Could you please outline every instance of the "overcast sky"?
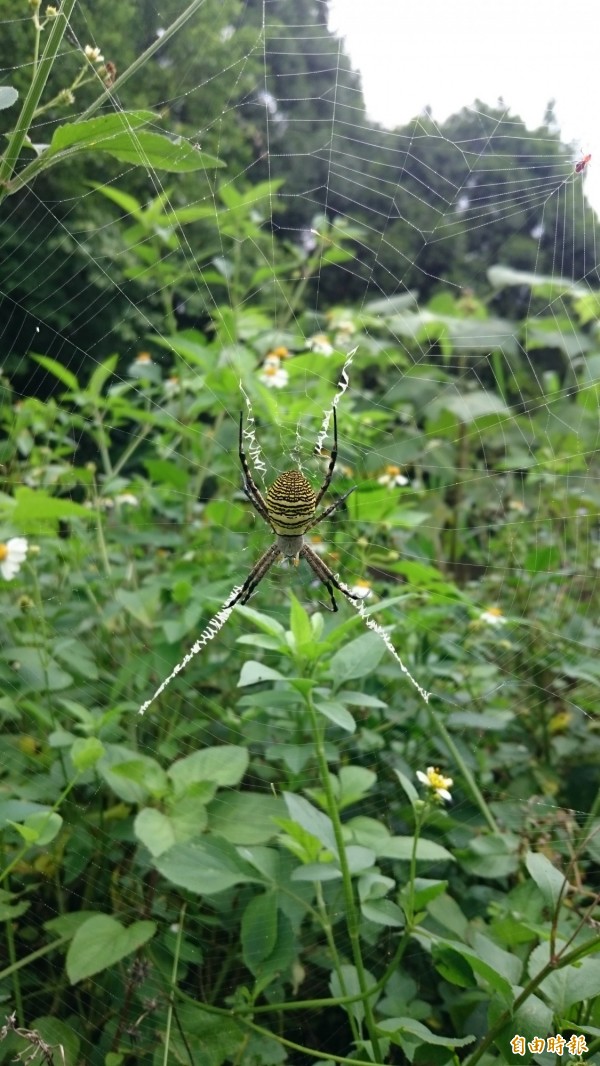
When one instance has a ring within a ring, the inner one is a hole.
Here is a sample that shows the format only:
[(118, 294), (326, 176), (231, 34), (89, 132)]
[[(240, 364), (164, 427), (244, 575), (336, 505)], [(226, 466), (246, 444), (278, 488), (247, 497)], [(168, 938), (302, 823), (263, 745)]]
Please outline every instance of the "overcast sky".
[(371, 119), (391, 127), (404, 124), (430, 104), (435, 119), (441, 120), (478, 98), (494, 106), (501, 96), (513, 114), (519, 114), (531, 129), (541, 124), (547, 102), (553, 98), (563, 140), (593, 157), (586, 178), (586, 194), (600, 214), (600, 93), (598, 89), (598, 53), (600, 37), (600, 0), (429, 0), (330, 0), (330, 29), (344, 37), (353, 65), (361, 72), (366, 105)]

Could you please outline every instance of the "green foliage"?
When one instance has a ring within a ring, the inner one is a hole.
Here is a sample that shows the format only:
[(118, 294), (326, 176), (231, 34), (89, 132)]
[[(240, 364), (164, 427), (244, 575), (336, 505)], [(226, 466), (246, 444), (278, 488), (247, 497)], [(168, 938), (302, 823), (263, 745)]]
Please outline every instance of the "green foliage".
[[(368, 299), (359, 263), (360, 296), (315, 312), (312, 287), (355, 259), (367, 236), (348, 215), (349, 188), (329, 182), (329, 210), (344, 209), (345, 220), (312, 215), (312, 247), (275, 240), (269, 223), (285, 214), (283, 180), (217, 180), (230, 125), (198, 148), (186, 134), (199, 117), (177, 95), (177, 72), (145, 61), (149, 83), (131, 87), (152, 5), (98, 3), (78, 8), (106, 29), (107, 55), (122, 47), (128, 112), (99, 114), (103, 91), (74, 123), (61, 116), (63, 13), (45, 27), (31, 19), (43, 56), (14, 94), (0, 89), (0, 108), (16, 119), (3, 162), (3, 196), (79, 154), (172, 172), (173, 187), (149, 193), (140, 176), (109, 185), (78, 170), (67, 177), (85, 200), (96, 292), (99, 260), (117, 260), (131, 306), (131, 335), (150, 349), (132, 357), (116, 343), (90, 366), (66, 365), (42, 342), (30, 361), (53, 383), (47, 398), (15, 396), (2, 377), (0, 522), (1, 936), (0, 990), (9, 1016), (0, 1030), (0, 1063), (35, 1052), (47, 1061), (106, 1066), (176, 1062), (259, 1066), (309, 1061), (455, 1063), (520, 1061), (509, 1040), (581, 1033), (597, 1048), (600, 1023), (597, 905), (599, 741), (592, 724), (598, 696), (597, 428), (600, 363), (595, 346), (599, 293), (503, 255), (534, 220), (523, 211), (503, 230), (486, 229), (488, 275), (475, 269), (470, 204), (451, 224), (453, 259), (445, 274), (471, 289)], [(272, 535), (250, 514), (239, 486), (237, 411), (249, 403), (266, 465), (277, 469), (295, 454), (316, 486), (324, 472), (311, 447), (344, 373), (351, 379), (339, 405), (340, 451), (333, 491), (352, 494), (314, 543), (348, 586), (371, 593), (357, 612), (342, 600), (339, 613), (322, 613), (309, 571), (277, 569), (217, 632), (209, 625)], [(440, 195), (437, 178), (464, 185), (462, 152), (447, 149), (472, 136), (464, 113), (439, 130), (424, 117), (423, 153), (396, 197), (397, 221), (376, 253), (383, 273), (400, 252), (414, 265)], [(204, 54), (208, 67), (251, 58), (248, 35), (219, 52), (239, 5), (207, 3), (206, 17), (173, 45), (175, 65)], [(329, 71), (310, 72), (303, 35), (294, 32), (293, 61), (316, 83), (296, 100), (279, 95), (297, 119), (331, 120)], [(497, 115), (481, 110), (475, 187), (521, 146), (518, 122), (508, 149)], [(329, 164), (304, 145), (293, 189), (329, 176)], [(207, 329), (179, 329), (173, 306), (182, 292), (210, 319)], [(379, 204), (381, 158), (362, 161), (364, 186)], [(26, 136), (42, 113), (49, 117), (48, 141), (31, 156)], [(79, 45), (66, 59), (70, 85), (87, 88)], [(431, 240), (418, 265), (434, 277), (440, 269), (440, 245)], [(279, 11), (310, 25), (315, 5), (289, 1)], [(271, 77), (282, 85), (292, 60), (273, 50)], [(426, 703), (404, 675), (390, 645), (433, 699)], [(340, 114), (348, 115), (355, 78), (338, 85)], [(141, 717), (137, 710), (172, 670), (174, 679)], [(276, 391), (267, 371), (270, 355), (287, 386)], [(172, 99), (173, 123), (146, 102)], [(321, 26), (314, 54), (325, 57), (332, 41)], [(25, 535), (29, 552), (7, 573), (7, 565)], [(511, 294), (525, 290), (528, 311), (517, 316)], [(201, 633), (195, 653), (181, 672), (177, 664)], [(414, 198), (426, 169), (429, 201)], [(548, 168), (565, 163), (556, 139)], [(310, 96), (322, 103), (322, 114), (307, 114)], [(15, 23), (10, 36), (15, 48), (26, 31)], [(254, 87), (251, 61), (239, 89)], [(96, 224), (119, 215), (106, 237)], [(204, 182), (191, 196), (187, 171)]]
[[(585, 813), (585, 793), (574, 783), (598, 768), (598, 746), (583, 714), (567, 707), (593, 708), (600, 675), (587, 647), (596, 629), (575, 577), (591, 540), (578, 534), (581, 506), (596, 506), (592, 478), (570, 488), (562, 473), (592, 471), (597, 409), (590, 401), (590, 364), (561, 349), (563, 387), (539, 406), (538, 378), (521, 374), (519, 349), (505, 349), (480, 383), (461, 394), (431, 388), (415, 360), (397, 396), (388, 369), (421, 340), (421, 322), (445, 338), (438, 376), (456, 349), (485, 350), (495, 320), (448, 299), (419, 310), (365, 307), (353, 315), (356, 352), (340, 420), (340, 443), (353, 465), (347, 520), (332, 520), (329, 545), (341, 553), (340, 574), (350, 584), (368, 573), (376, 595), (365, 609), (387, 629), (413, 674), (436, 694), (431, 710), (405, 681), (382, 642), (349, 608), (325, 620), (295, 572), (276, 574), (201, 652), (142, 719), (134, 712), (242, 575), (264, 539), (240, 504), (234, 447), (236, 394), (240, 374), (260, 420), (263, 455), (277, 454), (279, 429), (271, 420), (272, 395), (260, 379), (260, 358), (275, 334), (268, 313), (236, 315), (237, 366), (214, 372), (225, 344), (189, 331), (171, 336), (171, 365), (143, 359), (119, 379), (114, 358), (98, 366), (88, 382), (45, 355), (36, 358), (57, 381), (57, 398), (4, 408), (12, 444), (1, 502), (4, 536), (26, 532), (39, 547), (4, 593), (2, 671), (5, 766), (2, 819), (5, 865), (2, 906), (10, 951), (1, 975), (8, 996), (18, 988), (37, 999), (42, 1034), (48, 1017), (70, 1034), (68, 988), (97, 989), (74, 1028), (79, 1038), (100, 1048), (106, 1062), (129, 1056), (127, 1029), (135, 1020), (138, 1061), (151, 1061), (155, 1032), (182, 1057), (212, 1034), (213, 1062), (236, 1062), (250, 1045), (267, 1061), (292, 1060), (299, 1017), (317, 1017), (324, 1028), (336, 1002), (346, 1014), (347, 1030), (338, 1030), (337, 1052), (381, 1063), (436, 1047), (444, 1062), (460, 1047), (468, 1062), (505, 1060), (512, 1033), (592, 1032), (598, 995), (597, 935), (578, 918), (588, 904), (577, 886), (596, 859), (593, 812), (580, 826), (543, 817), (544, 799)], [(289, 389), (278, 398), (278, 416), (308, 436), (332, 393), (344, 353), (325, 357), (309, 398)], [(416, 786), (415, 771), (437, 763), (452, 771), (454, 804), (446, 809)], [(490, 496), (472, 471), (494, 469), (507, 502), (489, 524)], [(403, 415), (390, 436), (368, 401), (374, 387)], [(502, 321), (497, 334), (522, 337), (530, 361), (542, 350), (529, 325)], [(63, 992), (47, 996), (33, 963), (42, 954)], [(80, 465), (70, 443), (74, 426), (88, 441), (97, 463)], [(585, 347), (576, 286), (562, 309)], [(389, 486), (381, 470), (406, 469), (409, 483)], [(304, 363), (302, 352), (285, 360), (292, 382)], [(41, 908), (62, 913), (42, 928), (34, 918)], [(336, 493), (349, 484), (343, 455)], [(289, 622), (279, 619), (279, 603), (290, 597)], [(541, 678), (552, 699), (533, 701)], [(520, 381), (520, 408), (510, 407), (515, 381)], [(500, 591), (493, 580), (502, 565), (509, 567)], [(534, 498), (536, 521), (521, 524)], [(501, 591), (505, 607), (485, 610)], [(15, 1030), (0, 1050), (19, 1046)], [(179, 1022), (168, 1021), (172, 995)], [(463, 578), (480, 565), (478, 582)], [(355, 552), (347, 552), (350, 522)], [(164, 383), (177, 376), (170, 398)]]

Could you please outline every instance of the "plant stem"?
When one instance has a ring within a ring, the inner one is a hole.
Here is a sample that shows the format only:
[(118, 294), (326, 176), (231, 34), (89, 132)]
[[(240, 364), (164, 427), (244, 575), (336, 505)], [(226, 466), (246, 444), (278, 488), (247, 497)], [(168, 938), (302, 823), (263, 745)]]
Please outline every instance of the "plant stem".
[(332, 823), (338, 854), (338, 859), (342, 876), (343, 892), (345, 904), (346, 922), (364, 1007), (366, 1023), (375, 1056), (379, 1059), (381, 1055), (374, 1017), (370, 991), (367, 985), (366, 974), (361, 950), (359, 921), (350, 871), (347, 859), (340, 816), (332, 787), (323, 738), (323, 728), (319, 721), (310, 688), (304, 695), (311, 722), (322, 785), (327, 801), (328, 813)]
[(433, 713), (430, 707), (429, 712), (430, 720), (434, 729), (438, 732), (469, 787), (471, 794), (492, 832), (497, 834), (501, 831), (480, 790), (470, 770), (442, 721), (439, 715)]
[(48, 78), (77, 0), (63, 0), (60, 10), (53, 20), (47, 42), (41, 58), (34, 72), (33, 77), (14, 130), (10, 136), (8, 147), (0, 165), (0, 203), (8, 193), (8, 186), (18, 160)]

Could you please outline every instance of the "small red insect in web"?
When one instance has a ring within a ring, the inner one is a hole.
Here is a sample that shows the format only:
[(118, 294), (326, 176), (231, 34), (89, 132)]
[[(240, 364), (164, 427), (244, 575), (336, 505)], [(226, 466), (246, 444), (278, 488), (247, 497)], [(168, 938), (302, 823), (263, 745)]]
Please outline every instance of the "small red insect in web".
[(581, 174), (586, 170), (587, 166), (590, 162), (592, 157), (591, 153), (589, 154), (582, 155), (581, 159), (576, 163), (575, 168), (575, 174)]

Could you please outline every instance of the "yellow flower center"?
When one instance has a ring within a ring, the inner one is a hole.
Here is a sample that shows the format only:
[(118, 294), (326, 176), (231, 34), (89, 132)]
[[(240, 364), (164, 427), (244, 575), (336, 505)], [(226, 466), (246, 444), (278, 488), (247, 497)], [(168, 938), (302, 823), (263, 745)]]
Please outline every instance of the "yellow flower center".
[(503, 613), (501, 609), (497, 607), (486, 607), (486, 613), (494, 617), (499, 618), (503, 617)]
[(0, 562), (4, 561), (8, 554), (8, 548), (6, 544), (2, 543), (0, 543)]
[(428, 768), (427, 775), (431, 787), (435, 789), (447, 789), (453, 784), (452, 779), (447, 778), (442, 775), (438, 768), (432, 768)]
[(391, 477), (395, 477), (399, 475), (401, 471), (399, 467), (394, 465), (388, 465), (385, 469), (385, 474)]

